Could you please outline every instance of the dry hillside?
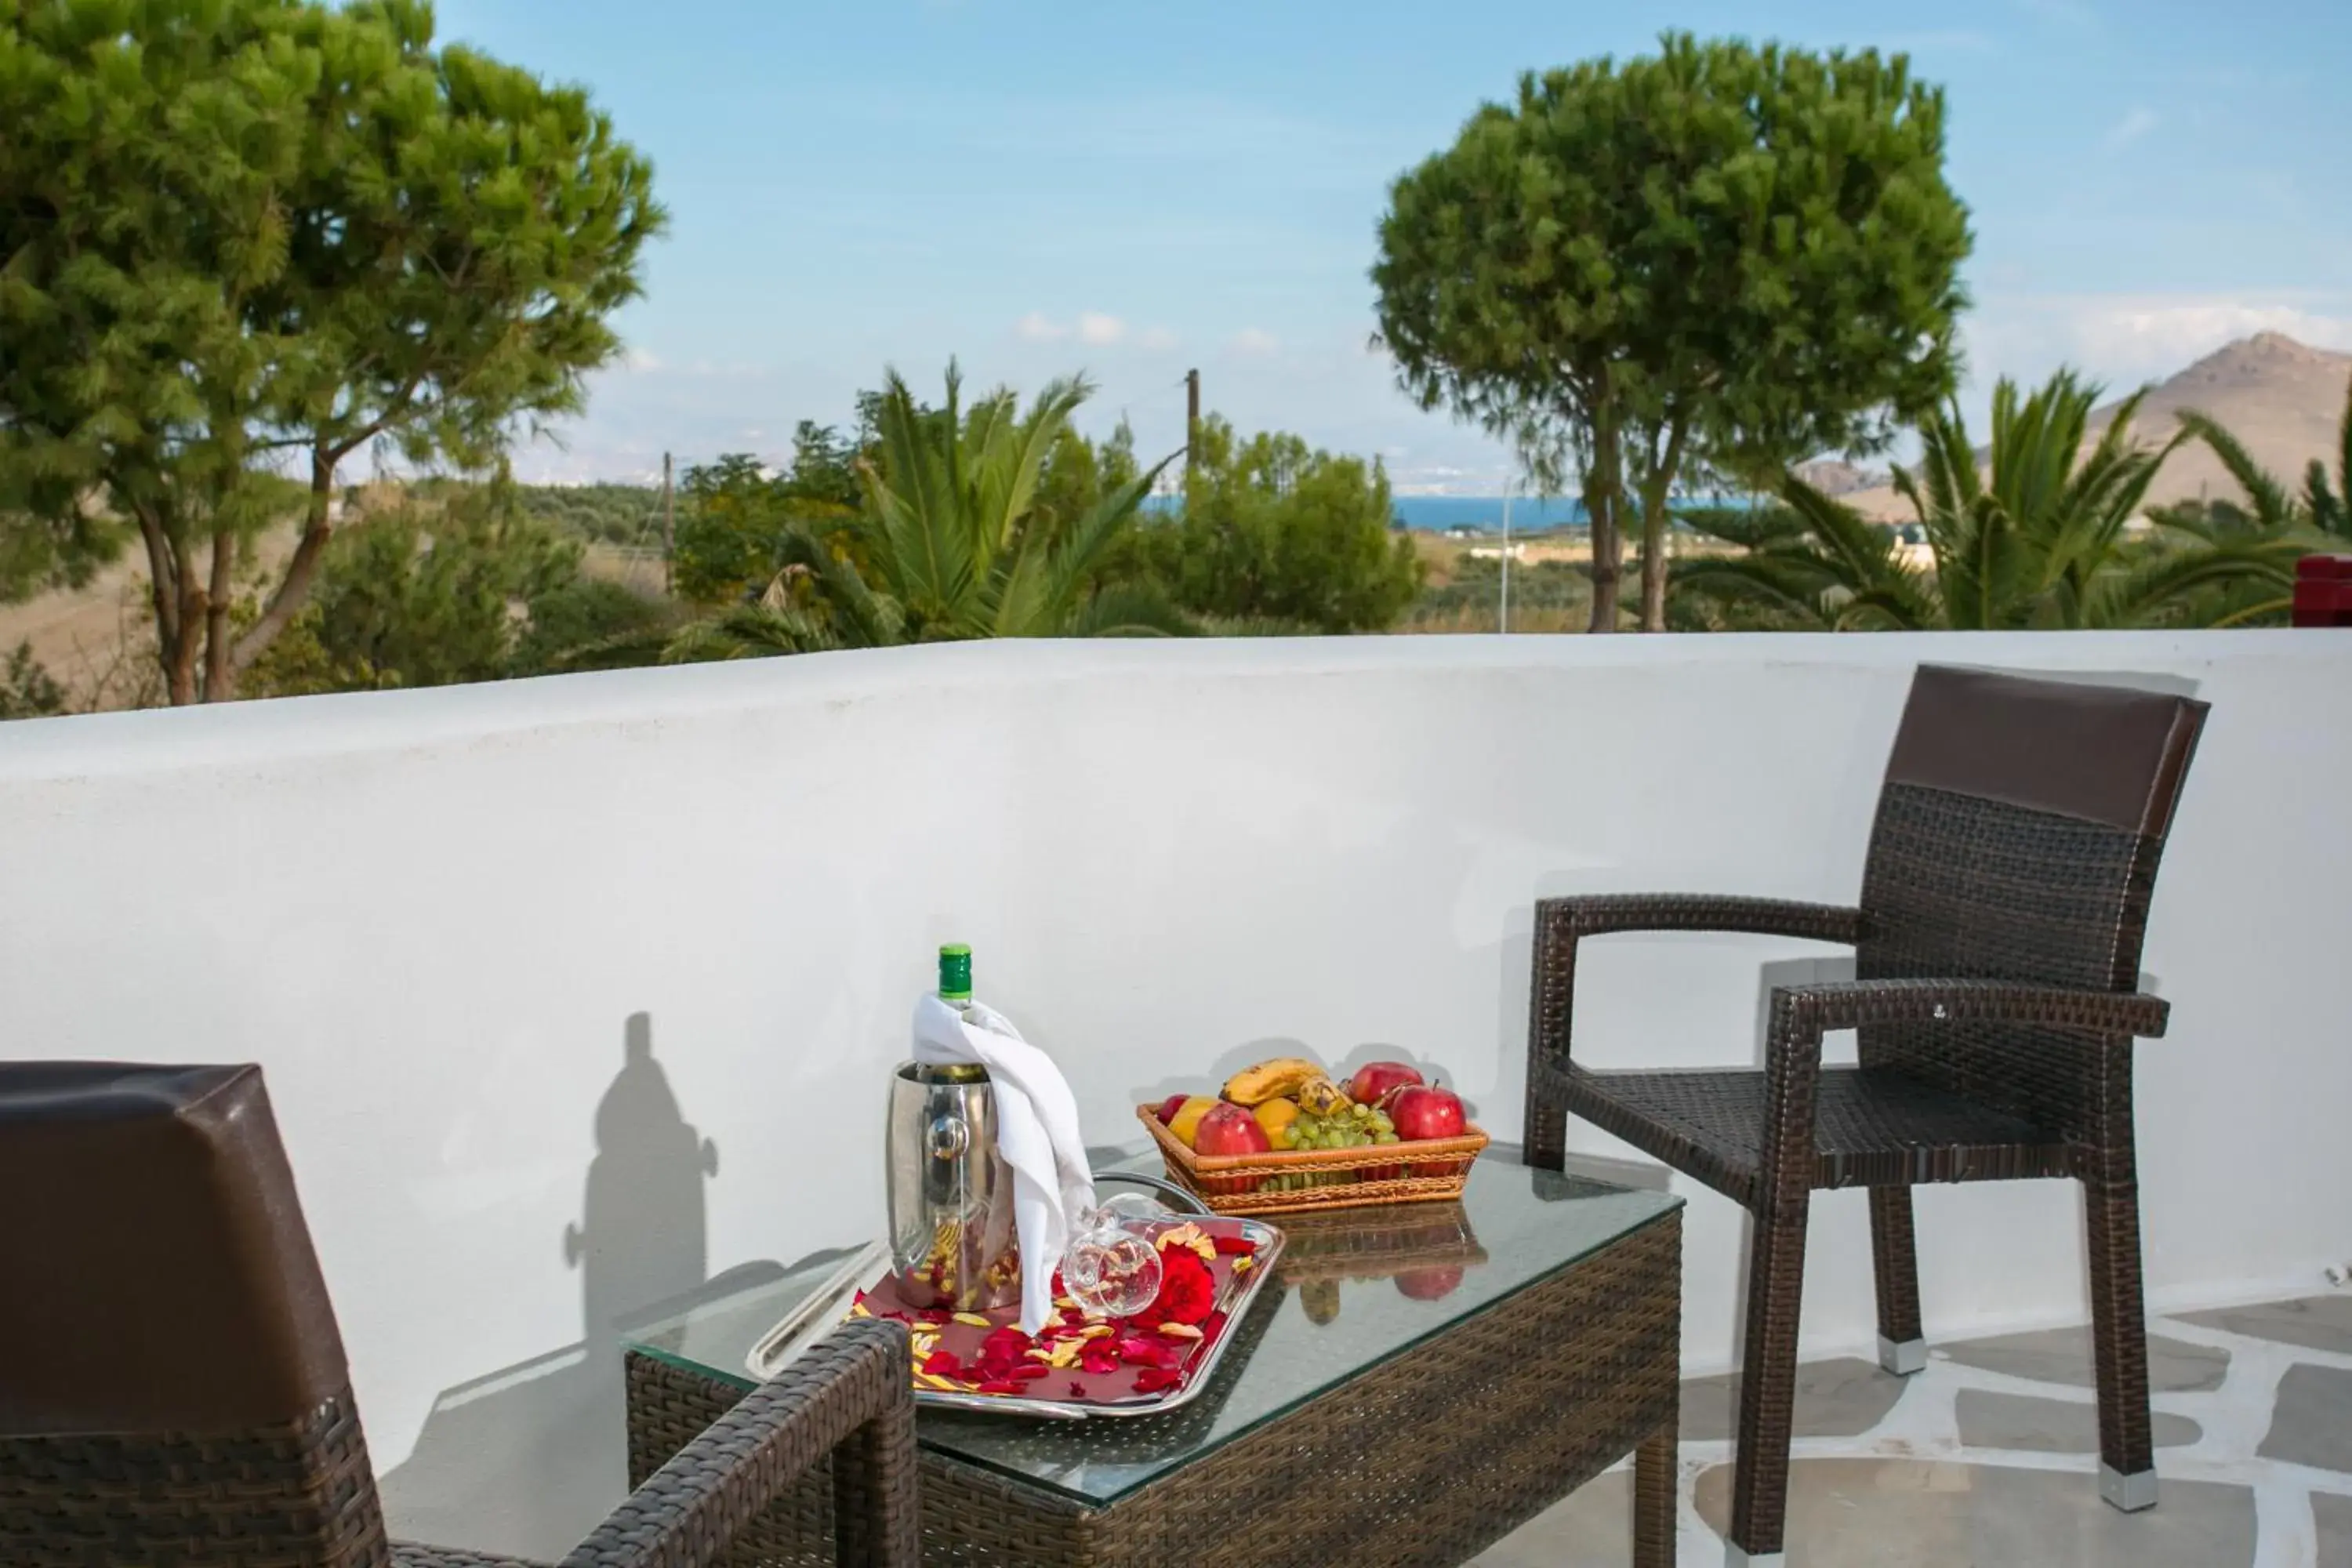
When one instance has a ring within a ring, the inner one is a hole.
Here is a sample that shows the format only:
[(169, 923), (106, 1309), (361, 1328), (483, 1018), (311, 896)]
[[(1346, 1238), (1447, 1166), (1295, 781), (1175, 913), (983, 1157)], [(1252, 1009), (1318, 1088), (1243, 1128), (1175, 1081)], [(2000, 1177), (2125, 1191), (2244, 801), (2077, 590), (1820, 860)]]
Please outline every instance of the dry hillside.
[[(2352, 355), (2314, 348), (2280, 334), (2267, 332), (2231, 343), (2152, 388), (2142, 405), (2134, 428), (2150, 444), (2170, 438), (2178, 414), (2201, 410), (2232, 432), (2263, 467), (2295, 489), (2313, 458), (2327, 460), (2333, 468), (2348, 382), (2352, 382)], [(2238, 494), (2235, 484), (2202, 443), (2191, 443), (2168, 461), (2149, 492), (2148, 505)], [(1843, 498), (1873, 518), (1908, 520), (1910, 511), (1890, 488), (1878, 487)], [(2104, 433), (2120, 402), (2106, 405), (2094, 415), (2093, 436)]]

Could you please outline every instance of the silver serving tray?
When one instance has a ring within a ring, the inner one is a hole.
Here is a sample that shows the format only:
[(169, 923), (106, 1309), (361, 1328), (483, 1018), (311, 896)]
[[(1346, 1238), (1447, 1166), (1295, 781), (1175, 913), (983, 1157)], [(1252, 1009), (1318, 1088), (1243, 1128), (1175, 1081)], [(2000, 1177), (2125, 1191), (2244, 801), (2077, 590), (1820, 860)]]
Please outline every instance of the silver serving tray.
[[(1227, 1316), (1225, 1330), (1181, 1386), (1157, 1395), (1142, 1396), (1112, 1405), (915, 1388), (912, 1395), (917, 1405), (1056, 1420), (1130, 1417), (1161, 1414), (1181, 1407), (1205, 1388), (1234, 1337), (1237, 1327), (1276, 1270), (1284, 1242), (1282, 1231), (1268, 1223), (1247, 1216), (1208, 1216), (1240, 1224), (1242, 1235), (1257, 1245), (1253, 1268), (1221, 1307)], [(790, 1316), (763, 1336), (747, 1359), (747, 1369), (761, 1382), (768, 1381), (817, 1339), (843, 1321), (858, 1290), (878, 1282), (889, 1263), (887, 1247), (862, 1252)]]

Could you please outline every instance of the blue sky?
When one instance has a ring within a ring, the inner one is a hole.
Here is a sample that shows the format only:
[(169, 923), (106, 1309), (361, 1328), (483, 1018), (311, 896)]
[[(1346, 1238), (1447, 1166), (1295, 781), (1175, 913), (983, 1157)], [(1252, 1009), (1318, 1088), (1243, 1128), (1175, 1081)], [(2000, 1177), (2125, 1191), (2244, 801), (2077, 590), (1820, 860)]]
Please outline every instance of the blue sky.
[(441, 31), (553, 78), (583, 82), (651, 159), (674, 226), (649, 258), (646, 298), (625, 313), (630, 363), (598, 379), (589, 414), (517, 465), (530, 478), (635, 478), (726, 449), (781, 454), (796, 418), (837, 422), (887, 363), (932, 387), (952, 353), (973, 381), (1028, 386), (1081, 368), (1100, 385), (1087, 422), (1105, 429), (1124, 410), (1150, 454), (1181, 444), (1183, 371), (1200, 367), (1208, 405), (1246, 428), (1280, 426), (1332, 447), (1383, 455), (1402, 489), (1496, 493), (1509, 464), (1490, 441), (1406, 401), (1368, 343), (1373, 233), (1391, 178), (1449, 141), (1479, 101), (1508, 94), (1520, 69), (1647, 50), (1662, 26), (1810, 45), (1900, 47), (1950, 96), (1950, 179), (1974, 213), (1971, 410), (2000, 373), (2034, 377), (2066, 361), (2116, 385), (2163, 375), (2231, 338), (2266, 328), (2352, 349), (2352, 5), (2340, 0), (1980, 0), (1973, 6), (1772, 0), (1659, 10), (1543, 0), (1218, 0), (1181, 6), (1062, 0), (442, 0)]

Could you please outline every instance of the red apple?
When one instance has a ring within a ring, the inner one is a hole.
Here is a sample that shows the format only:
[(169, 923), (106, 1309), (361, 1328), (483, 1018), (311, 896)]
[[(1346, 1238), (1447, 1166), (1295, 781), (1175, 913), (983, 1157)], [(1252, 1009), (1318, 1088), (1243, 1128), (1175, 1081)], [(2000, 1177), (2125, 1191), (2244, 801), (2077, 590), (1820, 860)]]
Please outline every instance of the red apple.
[[(1451, 1091), (1441, 1088), (1409, 1086), (1397, 1091), (1386, 1108), (1400, 1139), (1406, 1143), (1462, 1136), (1467, 1121), (1461, 1100)], [(1434, 1178), (1451, 1175), (1468, 1169), (1465, 1162), (1426, 1162), (1412, 1166), (1412, 1175), (1422, 1178)]]
[(1400, 1140), (1414, 1142), (1462, 1136), (1465, 1123), (1465, 1109), (1459, 1097), (1445, 1089), (1414, 1085), (1399, 1091), (1386, 1108)]
[[(1220, 1102), (1202, 1117), (1193, 1137), (1194, 1152), (1204, 1157), (1242, 1156), (1268, 1153), (1272, 1146), (1266, 1133), (1251, 1110), (1227, 1102)], [(1252, 1175), (1202, 1175), (1199, 1182), (1204, 1191), (1221, 1194), (1247, 1193), (1258, 1186), (1263, 1178)]]
[(1418, 1070), (1407, 1064), (1385, 1061), (1368, 1064), (1356, 1072), (1347, 1089), (1349, 1099), (1360, 1104), (1380, 1105), (1385, 1097), (1400, 1088), (1423, 1085), (1425, 1080)]
[(1433, 1301), (1448, 1296), (1463, 1283), (1465, 1271), (1462, 1267), (1444, 1267), (1406, 1271), (1396, 1276), (1395, 1282), (1400, 1292), (1409, 1299)]
[(1171, 1124), (1177, 1112), (1190, 1097), (1181, 1093), (1169, 1096), (1157, 1109), (1154, 1115), (1164, 1125)]

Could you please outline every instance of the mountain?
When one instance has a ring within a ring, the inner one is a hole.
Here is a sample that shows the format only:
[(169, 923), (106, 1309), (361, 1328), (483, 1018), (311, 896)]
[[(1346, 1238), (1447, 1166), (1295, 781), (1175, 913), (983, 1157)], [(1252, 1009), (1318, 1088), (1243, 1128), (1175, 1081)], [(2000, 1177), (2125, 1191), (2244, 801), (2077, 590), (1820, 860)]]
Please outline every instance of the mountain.
[(1885, 485), (1888, 477), (1882, 471), (1860, 468), (1841, 460), (1825, 459), (1798, 466), (1794, 472), (1797, 478), (1815, 489), (1832, 497), (1848, 495)]
[[(2333, 470), (2348, 382), (2352, 382), (2352, 355), (2315, 348), (2276, 332), (2265, 332), (2231, 343), (2153, 387), (2142, 404), (2133, 428), (2151, 446), (2169, 438), (2182, 410), (2201, 410), (2233, 433), (2261, 465), (2294, 490), (2312, 459), (2326, 460)], [(2203, 444), (2191, 442), (2168, 460), (2147, 495), (2148, 507), (2186, 500), (2236, 497), (2240, 491)], [(1880, 486), (1843, 498), (1870, 518), (1907, 521), (1912, 513), (1889, 487)], [(2104, 432), (2120, 405), (2119, 399), (2093, 413), (2091, 439)]]

